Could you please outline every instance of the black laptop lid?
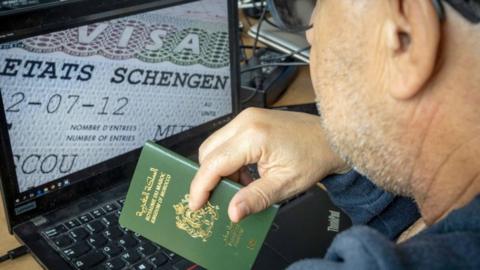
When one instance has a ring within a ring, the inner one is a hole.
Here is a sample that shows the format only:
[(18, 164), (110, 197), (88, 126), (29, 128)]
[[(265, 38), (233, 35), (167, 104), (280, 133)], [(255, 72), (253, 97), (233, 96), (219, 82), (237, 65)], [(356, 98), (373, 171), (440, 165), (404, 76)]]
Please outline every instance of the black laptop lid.
[[(18, 26), (31, 37), (0, 44), (0, 131), (1, 147), (0, 170), (6, 210), (11, 226), (36, 216), (93, 191), (98, 190), (130, 177), (131, 165), (135, 163), (140, 148), (146, 140), (162, 140), (180, 132), (187, 133), (193, 127), (206, 123), (213, 127), (237, 111), (238, 68), (237, 49), (237, 21), (235, 1), (215, 0), (192, 1), (116, 1), (130, 6), (119, 9), (110, 8), (110, 14), (115, 13), (117, 17), (106, 21), (98, 21), (98, 11), (91, 16), (95, 23), (90, 23), (88, 14), (71, 13), (84, 22), (82, 26), (45, 34), (43, 26), (37, 26), (41, 35), (36, 35), (24, 24)], [(47, 11), (40, 6), (24, 6), (10, 12), (0, 8), (0, 25), (5, 25), (6, 18), (23, 15), (25, 20), (51, 21), (44, 17), (29, 17), (35, 15), (44, 16)], [(52, 1), (43, 1), (50, 9), (72, 10)], [(108, 9), (108, 1), (96, 1), (103, 4), (98, 9)], [(46, 23), (47, 28), (57, 29), (59, 25)], [(66, 5), (91, 1), (65, 1)], [(1, 12), (8, 12), (4, 17)]]
[(196, 1), (194, 0), (160, 0), (156, 1), (148, 0), (104, 0), (100, 1), (96, 0), (0, 0), (0, 15), (2, 23), (0, 25), (0, 42), (10, 41), (50, 32), (62, 30), (98, 21), (104, 21), (112, 18), (140, 12), (151, 9), (166, 7), (184, 2)]

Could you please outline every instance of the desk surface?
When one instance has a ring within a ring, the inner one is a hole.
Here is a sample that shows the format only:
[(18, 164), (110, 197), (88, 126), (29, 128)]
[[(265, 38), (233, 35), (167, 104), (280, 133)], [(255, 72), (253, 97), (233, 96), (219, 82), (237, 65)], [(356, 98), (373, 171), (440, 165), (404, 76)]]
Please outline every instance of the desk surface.
[[(281, 106), (299, 104), (309, 103), (314, 101), (315, 97), (312, 86), (308, 67), (301, 67), (298, 76), (292, 83), (285, 94), (282, 96), (274, 106)], [(8, 233), (8, 231), (5, 219), (3, 204), (2, 200), (0, 198), (0, 255), (4, 255), (7, 251), (19, 246), (20, 244), (13, 236)], [(31, 255), (26, 255), (13, 261), (8, 261), (0, 264), (0, 270), (6, 269), (25, 270), (35, 270), (42, 269), (39, 264), (35, 261)]]

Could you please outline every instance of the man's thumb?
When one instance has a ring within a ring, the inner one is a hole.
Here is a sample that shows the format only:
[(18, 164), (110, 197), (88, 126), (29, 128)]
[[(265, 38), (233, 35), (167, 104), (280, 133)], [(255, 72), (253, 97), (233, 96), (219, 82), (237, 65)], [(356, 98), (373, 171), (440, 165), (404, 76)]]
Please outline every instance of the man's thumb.
[(230, 218), (234, 223), (238, 222), (247, 216), (262, 211), (278, 201), (281, 196), (281, 192), (279, 182), (262, 178), (252, 182), (247, 186), (239, 190), (232, 199), (229, 205), (228, 213)]

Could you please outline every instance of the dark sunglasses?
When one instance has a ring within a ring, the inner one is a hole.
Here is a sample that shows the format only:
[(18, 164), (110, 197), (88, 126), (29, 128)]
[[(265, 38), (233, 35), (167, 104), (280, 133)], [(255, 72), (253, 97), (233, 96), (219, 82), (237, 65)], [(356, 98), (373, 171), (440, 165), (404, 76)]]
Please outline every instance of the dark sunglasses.
[[(308, 30), (311, 26), (310, 23), (310, 19), (317, 0), (267, 0), (267, 7), (270, 12), (271, 13), (276, 25), (281, 29), (293, 32), (300, 32)], [(480, 0), (432, 0), (432, 2), (441, 21), (445, 20), (445, 12), (442, 1), (444, 1), (451, 6), (465, 18), (472, 23), (480, 23)]]

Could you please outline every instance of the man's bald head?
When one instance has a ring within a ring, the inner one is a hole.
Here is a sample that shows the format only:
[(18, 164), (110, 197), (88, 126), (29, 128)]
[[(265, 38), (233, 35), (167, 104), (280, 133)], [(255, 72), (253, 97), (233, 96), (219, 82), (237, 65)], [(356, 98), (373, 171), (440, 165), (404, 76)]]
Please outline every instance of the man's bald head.
[[(320, 0), (317, 5), (308, 38), (312, 45), (311, 56), (311, 71), (324, 126), (331, 142), (338, 152), (358, 170), (389, 191), (406, 195), (415, 195), (418, 200), (429, 184), (427, 180), (433, 178), (452, 154), (466, 143), (476, 139), (480, 131), (480, 76), (476, 76), (480, 63), (480, 27), (469, 22), (448, 5), (444, 5), (446, 18), (442, 23), (433, 1), (403, 0), (373, 1), (341, 0)], [(472, 149), (480, 152), (477, 142)]]

